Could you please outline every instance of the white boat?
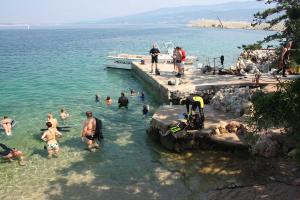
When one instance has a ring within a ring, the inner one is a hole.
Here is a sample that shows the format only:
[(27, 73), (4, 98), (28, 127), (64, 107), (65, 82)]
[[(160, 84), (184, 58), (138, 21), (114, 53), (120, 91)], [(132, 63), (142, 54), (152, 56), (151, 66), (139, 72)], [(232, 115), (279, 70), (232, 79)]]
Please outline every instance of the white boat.
[[(112, 63), (123, 64), (130, 64), (133, 62), (141, 62), (142, 59), (145, 63), (150, 63), (151, 61), (151, 56), (149, 55), (129, 54), (125, 53), (121, 53), (119, 54), (112, 54), (107, 56), (107, 60), (110, 61), (112, 61)], [(158, 57), (158, 62), (161, 63), (173, 63), (173, 51), (175, 46), (174, 45), (172, 42), (168, 42), (163, 44), (164, 46), (161, 51), (161, 55), (160, 53)], [(195, 63), (199, 59), (195, 56), (187, 56), (186, 59), (185, 64), (191, 64)]]
[[(151, 56), (149, 55), (144, 55), (126, 54), (118, 54), (116, 55), (107, 56), (107, 58), (115, 63), (124, 64), (130, 64), (133, 62), (139, 62), (142, 60), (144, 60), (146, 64), (151, 62)], [(158, 62), (161, 63), (173, 63), (173, 59), (172, 55), (166, 54), (160, 54), (158, 57)], [(196, 62), (197, 61), (197, 57), (195, 56), (187, 56), (186, 59), (185, 64), (192, 64)]]

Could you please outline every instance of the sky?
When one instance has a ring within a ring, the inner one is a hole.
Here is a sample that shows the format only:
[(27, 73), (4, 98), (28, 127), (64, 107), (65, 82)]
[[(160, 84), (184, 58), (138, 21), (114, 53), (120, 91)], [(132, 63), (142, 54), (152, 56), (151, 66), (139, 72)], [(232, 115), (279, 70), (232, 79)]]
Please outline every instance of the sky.
[(78, 22), (103, 19), (120, 16), (124, 16), (168, 7), (175, 7), (187, 5), (199, 5), (216, 4), (235, 1), (256, 1), (254, 0), (104, 0), (32, 0), (0, 0), (0, 23), (14, 23), (37, 24), (56, 24)]

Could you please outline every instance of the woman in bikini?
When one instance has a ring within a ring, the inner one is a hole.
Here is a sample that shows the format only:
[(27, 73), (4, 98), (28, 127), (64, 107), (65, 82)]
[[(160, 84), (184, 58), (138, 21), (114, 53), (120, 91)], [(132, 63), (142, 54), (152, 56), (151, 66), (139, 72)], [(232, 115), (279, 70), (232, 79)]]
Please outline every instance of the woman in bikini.
[(1, 119), (1, 124), (3, 128), (6, 135), (11, 135), (12, 133), (11, 134), (12, 130), (12, 119), (8, 118), (8, 116), (4, 116), (2, 120)]

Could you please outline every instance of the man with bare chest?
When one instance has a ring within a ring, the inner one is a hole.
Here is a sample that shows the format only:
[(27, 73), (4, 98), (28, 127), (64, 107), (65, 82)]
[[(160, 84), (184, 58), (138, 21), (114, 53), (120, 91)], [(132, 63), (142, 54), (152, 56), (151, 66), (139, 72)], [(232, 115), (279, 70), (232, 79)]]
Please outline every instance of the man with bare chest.
[(99, 148), (99, 144), (96, 141), (97, 138), (95, 134), (96, 128), (96, 120), (93, 116), (92, 112), (89, 111), (85, 113), (87, 118), (83, 125), (83, 129), (81, 133), (81, 137), (83, 141), (85, 140), (86, 145), (87, 143), (87, 148), (89, 151), (93, 151), (94, 148), (98, 149)]

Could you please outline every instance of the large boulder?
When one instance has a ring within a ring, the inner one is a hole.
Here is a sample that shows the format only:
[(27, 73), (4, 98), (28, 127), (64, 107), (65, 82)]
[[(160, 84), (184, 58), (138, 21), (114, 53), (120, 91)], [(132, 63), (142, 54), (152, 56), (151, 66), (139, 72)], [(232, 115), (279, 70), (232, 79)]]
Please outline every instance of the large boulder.
[(258, 140), (254, 146), (253, 145), (253, 149), (252, 149), (254, 154), (262, 156), (268, 158), (275, 157), (278, 155), (280, 146), (279, 145), (277, 141), (271, 139), (271, 135), (262, 135)]

